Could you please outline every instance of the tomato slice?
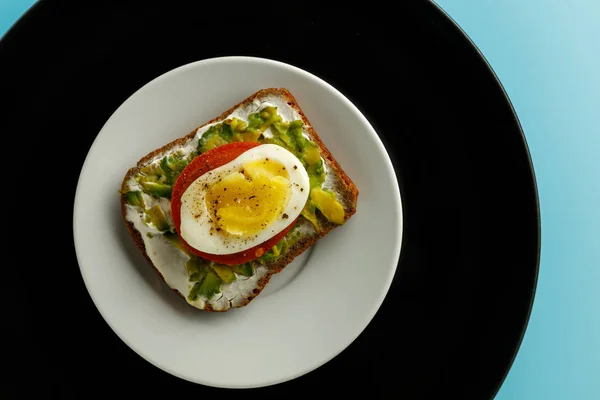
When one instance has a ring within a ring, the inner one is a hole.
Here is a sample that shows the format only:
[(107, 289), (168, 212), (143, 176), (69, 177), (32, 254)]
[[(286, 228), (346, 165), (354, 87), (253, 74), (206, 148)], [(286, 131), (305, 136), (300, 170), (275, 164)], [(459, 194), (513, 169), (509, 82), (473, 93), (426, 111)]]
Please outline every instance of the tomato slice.
[(268, 240), (258, 245), (238, 253), (222, 255), (201, 252), (190, 245), (181, 237), (180, 230), (181, 218), (180, 214), (181, 210), (181, 197), (187, 188), (198, 178), (211, 170), (219, 167), (233, 160), (248, 150), (261, 144), (254, 142), (235, 142), (214, 148), (200, 155), (190, 162), (183, 170), (173, 186), (171, 207), (172, 215), (176, 230), (179, 235), (182, 242), (191, 252), (203, 258), (227, 265), (238, 265), (252, 260), (260, 256), (277, 244), (289, 231), (295, 223), (295, 220), (282, 231)]

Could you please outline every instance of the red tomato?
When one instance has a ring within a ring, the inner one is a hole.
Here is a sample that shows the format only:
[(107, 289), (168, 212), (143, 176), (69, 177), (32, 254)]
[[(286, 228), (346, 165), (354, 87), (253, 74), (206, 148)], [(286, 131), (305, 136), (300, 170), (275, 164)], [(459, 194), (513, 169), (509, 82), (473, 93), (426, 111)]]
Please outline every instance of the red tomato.
[(180, 230), (181, 219), (180, 215), (181, 205), (181, 197), (190, 184), (204, 174), (233, 160), (246, 151), (261, 144), (253, 142), (235, 142), (217, 147), (202, 154), (197, 157), (187, 166), (183, 170), (176, 181), (173, 188), (172, 195), (171, 210), (176, 230), (179, 235), (182, 242), (191, 252), (203, 258), (227, 265), (233, 265), (242, 264), (252, 260), (260, 256), (277, 244), (288, 232), (293, 226), (295, 221), (278, 234), (266, 241), (256, 246), (238, 253), (223, 255), (207, 253), (201, 252), (190, 245), (181, 237)]

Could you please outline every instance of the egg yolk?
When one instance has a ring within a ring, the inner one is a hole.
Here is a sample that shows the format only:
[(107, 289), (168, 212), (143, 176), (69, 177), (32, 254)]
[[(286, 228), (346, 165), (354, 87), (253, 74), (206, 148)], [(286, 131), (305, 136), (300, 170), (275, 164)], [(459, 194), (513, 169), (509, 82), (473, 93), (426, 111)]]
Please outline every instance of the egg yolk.
[(230, 234), (238, 236), (255, 234), (265, 229), (279, 218), (287, 218), (284, 210), (290, 198), (291, 188), (288, 171), (281, 163), (268, 159), (249, 161), (243, 165), (241, 170), (227, 175), (208, 189), (206, 197), (207, 208), (217, 227), (217, 231), (222, 230)]

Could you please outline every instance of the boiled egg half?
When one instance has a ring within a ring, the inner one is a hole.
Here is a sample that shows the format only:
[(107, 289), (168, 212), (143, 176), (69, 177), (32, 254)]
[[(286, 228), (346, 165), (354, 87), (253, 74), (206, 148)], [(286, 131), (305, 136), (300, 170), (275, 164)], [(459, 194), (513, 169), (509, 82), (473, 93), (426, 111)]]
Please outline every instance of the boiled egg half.
[(181, 196), (180, 223), (180, 235), (190, 246), (204, 253), (225, 255), (237, 253), (261, 244), (279, 233), (291, 224), (300, 214), (307, 201), (310, 190), (309, 177), (302, 163), (294, 154), (282, 147), (274, 144), (264, 144), (249, 149), (228, 163), (204, 173), (190, 184)]

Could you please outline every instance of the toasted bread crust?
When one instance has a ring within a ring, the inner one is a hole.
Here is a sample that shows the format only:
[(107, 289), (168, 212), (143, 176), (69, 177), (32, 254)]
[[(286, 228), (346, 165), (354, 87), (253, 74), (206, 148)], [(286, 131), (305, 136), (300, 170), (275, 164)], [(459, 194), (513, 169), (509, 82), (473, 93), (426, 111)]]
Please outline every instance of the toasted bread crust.
[[(209, 124), (223, 121), (237, 109), (248, 105), (258, 98), (269, 96), (277, 96), (285, 99), (288, 105), (294, 109), (302, 119), (310, 137), (319, 147), (321, 155), (326, 163), (328, 174), (335, 174), (337, 183), (336, 188), (337, 198), (344, 207), (346, 222), (356, 211), (358, 191), (355, 185), (326, 147), (291, 93), (286, 88), (266, 88), (258, 91), (213, 119), (198, 127), (186, 135), (169, 143), (162, 147), (148, 154), (139, 160), (136, 167), (129, 169), (123, 179), (121, 187), (121, 209), (124, 221), (129, 233), (144, 256), (160, 277), (165, 280), (160, 272), (153, 264), (146, 251), (143, 239), (132, 223), (127, 220), (126, 213), (127, 209), (125, 195), (128, 180), (143, 167), (157, 158), (170, 153), (173, 149), (186, 144), (195, 138), (197, 130)], [(283, 255), (276, 259), (265, 263), (269, 272), (259, 281), (251, 296), (245, 299), (239, 307), (245, 306), (261, 292), (269, 281), (272, 275), (279, 272), (299, 255), (332, 230), (339, 225), (329, 222), (323, 215), (317, 214), (321, 228), (320, 232), (302, 237)], [(215, 310), (207, 302), (204, 311), (227, 311), (225, 310)], [(178, 295), (185, 299), (185, 295), (174, 289)]]

